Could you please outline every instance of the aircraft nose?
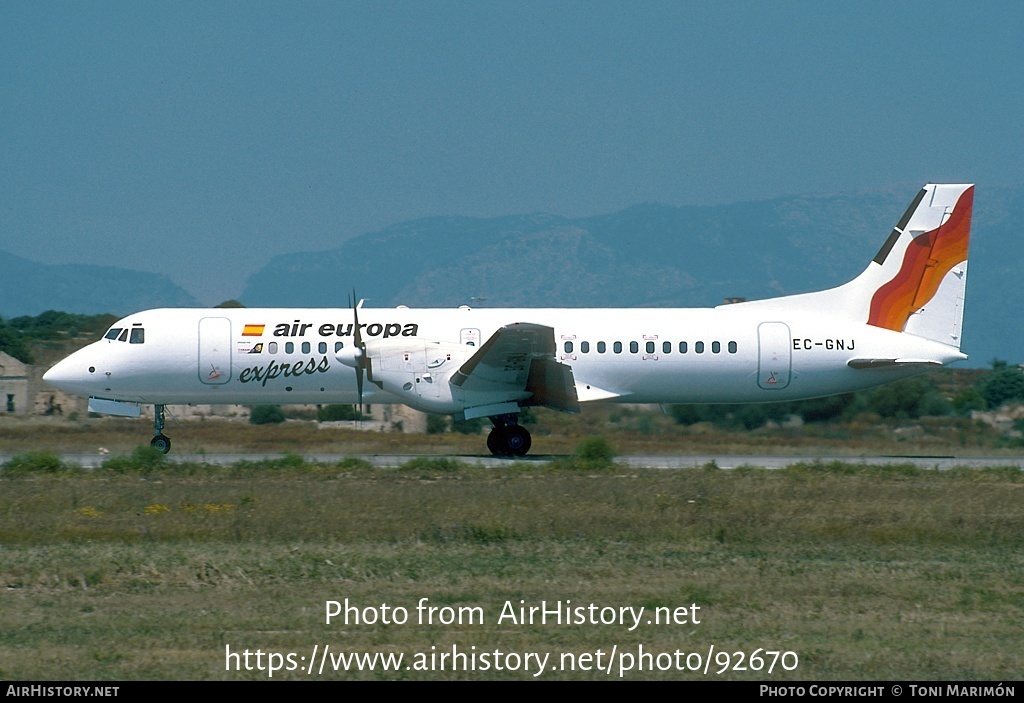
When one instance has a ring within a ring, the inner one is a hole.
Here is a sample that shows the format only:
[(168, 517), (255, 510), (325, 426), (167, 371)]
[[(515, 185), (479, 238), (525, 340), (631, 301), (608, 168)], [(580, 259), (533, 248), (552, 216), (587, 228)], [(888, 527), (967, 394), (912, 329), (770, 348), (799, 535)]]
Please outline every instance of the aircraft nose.
[(50, 368), (43, 376), (44, 381), (57, 389), (72, 393), (79, 389), (83, 380), (84, 375), (80, 363), (69, 357)]

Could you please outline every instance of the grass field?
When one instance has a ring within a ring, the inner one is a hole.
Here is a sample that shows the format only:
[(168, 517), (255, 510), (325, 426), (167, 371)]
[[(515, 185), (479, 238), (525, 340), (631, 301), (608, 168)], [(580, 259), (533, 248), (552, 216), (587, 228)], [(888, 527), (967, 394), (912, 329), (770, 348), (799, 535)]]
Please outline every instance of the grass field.
[[(296, 457), (231, 467), (165, 466), (143, 451), (91, 473), (66, 468), (44, 456), (7, 464), (0, 478), (0, 679), (268, 679), (270, 662), (280, 665), (273, 679), (532, 679), (546, 653), (543, 679), (957, 680), (1014, 681), (1024, 672), (1024, 479), (1016, 468), (938, 472), (902, 467), (861, 467), (811, 463), (771, 472), (758, 469), (662, 471), (629, 470), (566, 457), (545, 468), (514, 463), (487, 470), (442, 459), (417, 459), (397, 470), (374, 470), (353, 459), (336, 465), (311, 465)], [(535, 606), (565, 602), (602, 608), (644, 608), (641, 624), (540, 624), (500, 619), (505, 604)], [(402, 668), (340, 671), (304, 671), (316, 652), (403, 655)], [(328, 600), (358, 606), (360, 621), (324, 620)], [(421, 622), (416, 606), (425, 597), (434, 622)], [(674, 623), (647, 624), (654, 613), (675, 615)], [(476, 654), (476, 671), (450, 653)], [(408, 610), (408, 622), (384, 624), (385, 604), (392, 620)]]
[[(533, 412), (536, 421), (526, 425), (533, 435), (533, 455), (571, 454), (581, 440), (598, 435), (607, 438), (620, 454), (672, 454), (759, 453), (789, 455), (964, 455), (1019, 456), (1023, 443), (992, 427), (963, 417), (939, 417), (892, 421), (864, 414), (850, 421), (787, 427), (770, 425), (754, 430), (728, 430), (704, 422), (689, 426), (678, 425), (671, 417), (647, 406), (594, 406), (575, 416), (537, 408)], [(178, 421), (170, 417), (166, 432), (172, 439), (175, 454), (216, 453), (382, 454), (487, 455), (484, 434), (418, 434), (395, 432), (363, 431), (309, 421), (291, 421), (276, 425), (253, 425), (244, 420), (209, 419), (201, 421)], [(22, 418), (0, 415), (0, 453), (22, 453), (44, 448), (61, 453), (95, 453), (101, 450), (125, 454), (152, 437), (151, 421), (104, 417), (73, 420), (50, 417)]]

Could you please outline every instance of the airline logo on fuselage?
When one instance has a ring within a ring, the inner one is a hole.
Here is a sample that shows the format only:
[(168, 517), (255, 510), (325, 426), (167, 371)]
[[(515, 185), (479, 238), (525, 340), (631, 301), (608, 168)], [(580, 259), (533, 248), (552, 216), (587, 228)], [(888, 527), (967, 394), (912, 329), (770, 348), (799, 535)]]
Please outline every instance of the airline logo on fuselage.
[[(304, 322), (298, 319), (288, 323), (276, 323), (271, 336), (278, 337), (303, 337), (309, 333), (318, 335), (322, 337), (352, 337), (355, 329), (355, 323), (326, 323), (320, 324)], [(414, 323), (400, 323), (392, 322), (382, 323), (375, 322), (371, 323), (358, 323), (363, 336), (388, 338), (400, 336), (407, 337), (418, 336), (418, 325)], [(244, 324), (242, 336), (263, 336), (266, 324)]]

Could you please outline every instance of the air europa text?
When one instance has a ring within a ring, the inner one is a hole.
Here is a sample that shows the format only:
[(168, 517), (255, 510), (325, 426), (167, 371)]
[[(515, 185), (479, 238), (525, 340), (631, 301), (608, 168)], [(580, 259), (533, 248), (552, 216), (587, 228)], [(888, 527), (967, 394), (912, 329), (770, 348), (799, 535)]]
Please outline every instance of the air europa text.
[[(325, 337), (336, 336), (340, 337), (353, 336), (355, 323), (325, 323), (317, 326), (313, 323), (304, 322), (295, 319), (292, 323), (279, 323), (274, 326), (273, 337), (288, 337), (305, 336), (308, 331), (316, 326), (318, 336)], [(416, 336), (418, 332), (418, 325), (413, 323), (390, 323), (359, 323), (359, 327), (363, 334), (373, 337), (382, 336), (386, 338), (397, 336)]]

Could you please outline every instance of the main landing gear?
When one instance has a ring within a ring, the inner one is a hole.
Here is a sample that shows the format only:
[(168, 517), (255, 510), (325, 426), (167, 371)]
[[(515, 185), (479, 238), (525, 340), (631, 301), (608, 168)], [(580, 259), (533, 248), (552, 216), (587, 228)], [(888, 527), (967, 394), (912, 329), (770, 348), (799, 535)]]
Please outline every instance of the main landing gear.
[(165, 425), (165, 420), (164, 405), (158, 404), (154, 406), (154, 436), (151, 442), (151, 446), (166, 454), (170, 451), (171, 445), (170, 439), (162, 433)]
[(531, 447), (532, 441), (530, 434), (526, 429), (518, 424), (518, 417), (514, 414), (489, 417), (494, 426), (487, 438), (487, 447), (495, 456), (504, 457), (518, 457), (525, 456)]

